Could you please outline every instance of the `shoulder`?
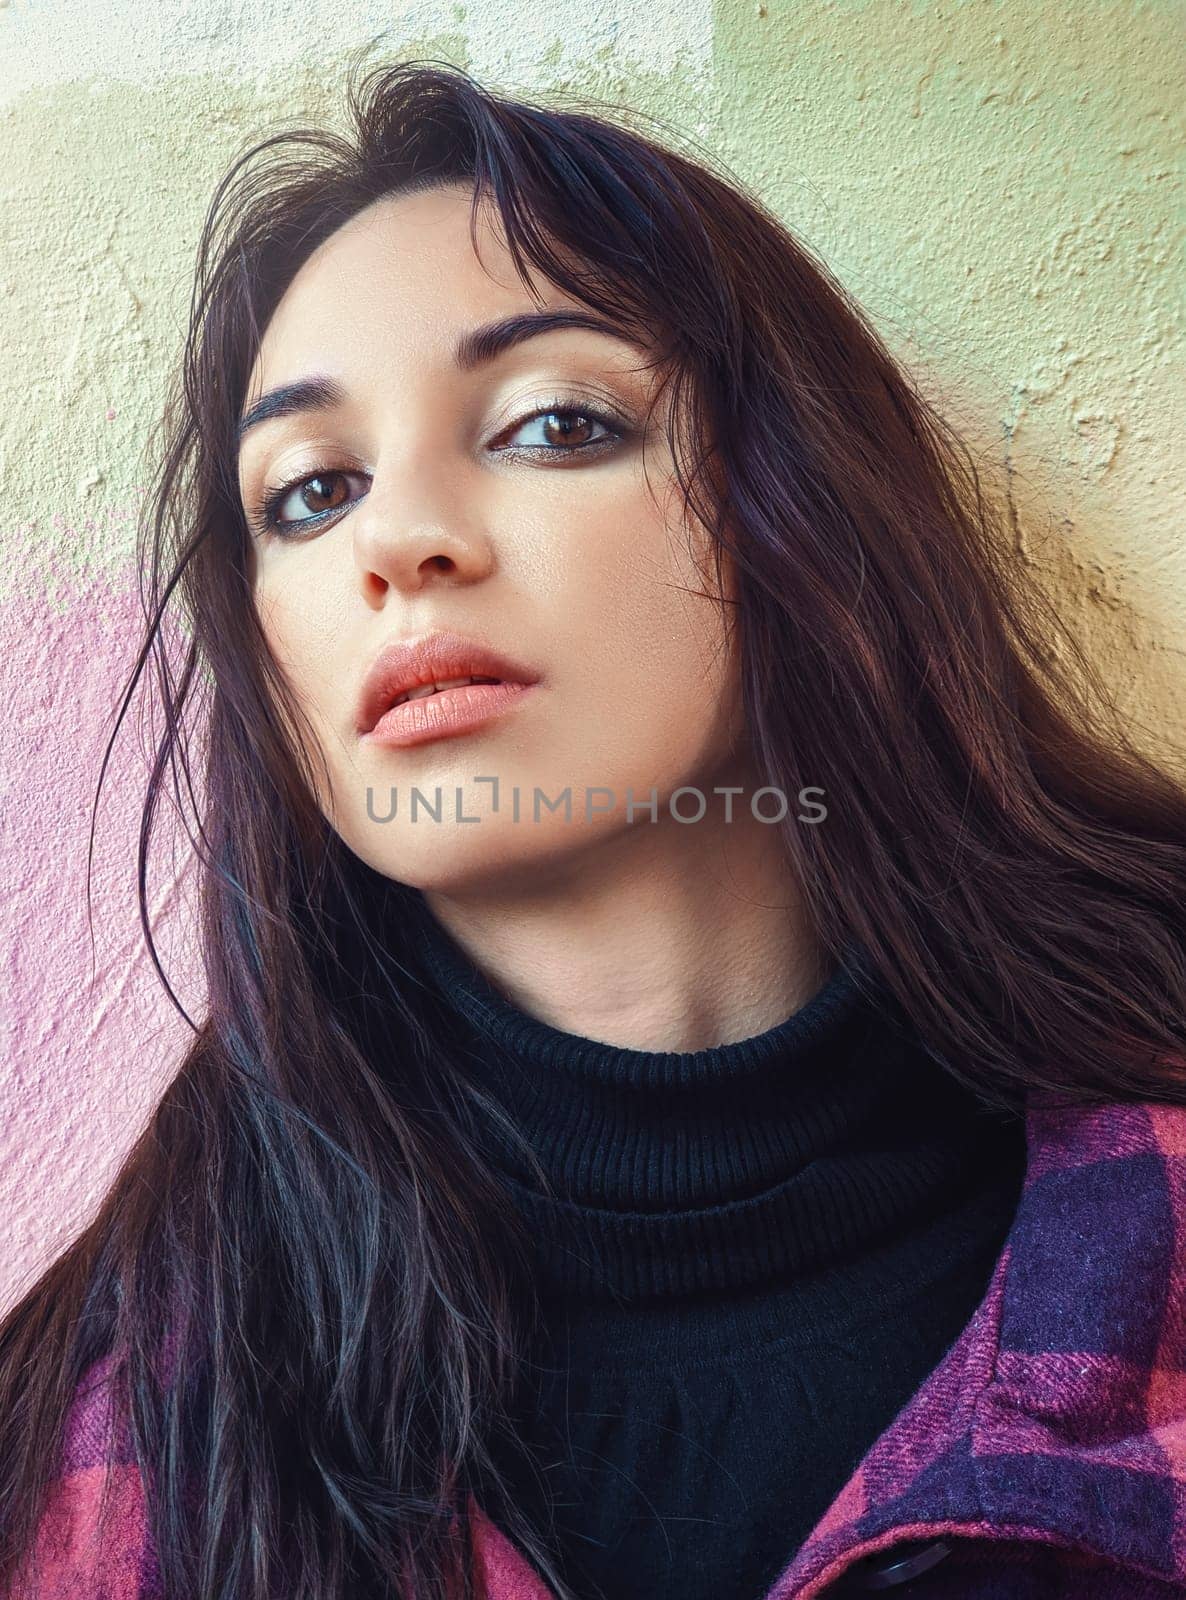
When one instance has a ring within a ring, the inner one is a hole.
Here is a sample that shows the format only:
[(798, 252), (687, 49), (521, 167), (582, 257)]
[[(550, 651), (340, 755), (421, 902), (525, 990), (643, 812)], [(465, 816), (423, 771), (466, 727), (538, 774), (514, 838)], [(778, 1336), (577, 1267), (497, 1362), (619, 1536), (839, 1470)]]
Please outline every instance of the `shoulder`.
[(142, 1478), (131, 1453), (128, 1429), (114, 1402), (112, 1359), (106, 1356), (87, 1370), (77, 1387), (65, 1421), (60, 1466), (47, 1500), (27, 1573), (3, 1600), (159, 1600), (158, 1578), (150, 1550)]
[(991, 1379), (978, 1400), (975, 1447), (979, 1485), (998, 1519), (1073, 1534), (1080, 1544), (1119, 1561), (1144, 1562), (1147, 1572), (1186, 1583), (1186, 1549), (1178, 1536), (1186, 1506), (1186, 1317), (1186, 1108), (1145, 1101), (1084, 1108), (1034, 1105), (1031, 1115), (1031, 1160), (1026, 1190), (1009, 1240)]
[(1150, 1342), (1176, 1334), (1174, 1315), (1186, 1283), (1186, 1108), (1140, 1101), (1092, 1107), (1063, 1107), (1035, 1095), (1029, 1114), (1029, 1162), (1024, 1192), (1011, 1239), (1013, 1266), (1009, 1308), (1015, 1310), (1031, 1349), (1062, 1349), (1069, 1334), (1075, 1351), (1105, 1351), (1137, 1363), (1150, 1354)]
[(1007, 1243), (1007, 1269), (1000, 1306), (997, 1393), (1032, 1415), (1065, 1419), (1069, 1437), (1085, 1441), (1086, 1411), (1100, 1406), (1096, 1427), (1107, 1428), (1102, 1410), (1119, 1405), (1131, 1409), (1134, 1424), (1161, 1383), (1154, 1412), (1171, 1403), (1186, 1411), (1186, 1393), (1177, 1394), (1168, 1377), (1186, 1364), (1186, 1323), (1180, 1315), (1186, 1294), (1186, 1108), (1140, 1101), (1088, 1107), (1055, 1104), (1052, 1098), (1034, 1096), (1028, 1114), (1029, 1163), (1023, 1194)]

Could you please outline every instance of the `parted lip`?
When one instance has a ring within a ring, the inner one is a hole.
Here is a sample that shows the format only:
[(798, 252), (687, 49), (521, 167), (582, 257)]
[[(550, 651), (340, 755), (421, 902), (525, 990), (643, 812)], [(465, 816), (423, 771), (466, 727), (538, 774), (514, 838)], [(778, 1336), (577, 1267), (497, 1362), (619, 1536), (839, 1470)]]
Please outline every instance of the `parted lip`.
[(463, 676), (483, 676), (528, 685), (538, 682), (540, 674), (482, 643), (450, 631), (439, 631), (417, 638), (391, 641), (380, 650), (364, 677), (356, 711), (356, 728), (360, 735), (368, 734), (400, 695), (419, 686)]

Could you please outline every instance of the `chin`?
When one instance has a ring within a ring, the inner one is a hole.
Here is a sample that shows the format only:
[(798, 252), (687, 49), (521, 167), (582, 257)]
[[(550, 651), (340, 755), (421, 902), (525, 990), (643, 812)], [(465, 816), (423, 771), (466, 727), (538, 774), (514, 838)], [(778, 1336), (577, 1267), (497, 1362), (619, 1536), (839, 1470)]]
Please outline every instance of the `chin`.
[(370, 822), (354, 837), (344, 833), (345, 842), (372, 870), (418, 891), (459, 898), (480, 894), (517, 894), (562, 883), (603, 836), (606, 829), (554, 819), (545, 825), (486, 816), (474, 824), (420, 822), (378, 825)]

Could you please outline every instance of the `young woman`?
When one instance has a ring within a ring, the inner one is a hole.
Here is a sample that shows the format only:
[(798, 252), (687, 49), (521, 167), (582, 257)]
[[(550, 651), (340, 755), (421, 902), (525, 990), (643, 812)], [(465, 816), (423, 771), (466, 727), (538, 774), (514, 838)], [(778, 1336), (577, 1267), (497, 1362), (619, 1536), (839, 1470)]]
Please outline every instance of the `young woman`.
[[(285, 133), (250, 152), (220, 186), (202, 239), (193, 321), (151, 516), (152, 623), (132, 683), (155, 653), (167, 719), (143, 815), (148, 840), (166, 778), (196, 798), (209, 1006), (179, 1072), (94, 1222), (0, 1326), (0, 1588), (21, 1598), (412, 1597), (794, 1600), (886, 1589), (933, 1597), (1170, 1596), (1186, 1585), (1186, 1177), (1186, 792), (1133, 746), (1086, 661), (1017, 562), (972, 463), (834, 281), (751, 195), (620, 119), (517, 103), (433, 62), (383, 67), (349, 90), (355, 137)], [(186, 655), (178, 668), (165, 620), (183, 604)]]

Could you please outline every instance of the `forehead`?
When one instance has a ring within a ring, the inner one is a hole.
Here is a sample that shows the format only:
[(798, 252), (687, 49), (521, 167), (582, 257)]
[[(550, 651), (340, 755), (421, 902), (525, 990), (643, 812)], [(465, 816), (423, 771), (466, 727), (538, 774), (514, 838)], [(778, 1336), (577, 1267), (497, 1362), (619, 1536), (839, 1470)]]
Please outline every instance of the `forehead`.
[(390, 359), (437, 359), (451, 352), (456, 334), (465, 327), (513, 311), (577, 304), (541, 278), (533, 278), (536, 301), (520, 281), (491, 205), (482, 205), (476, 220), (477, 253), (470, 237), (471, 186), (452, 184), (411, 194), (384, 197), (353, 217), (322, 243), (298, 270), (268, 322), (252, 371), (248, 390), (299, 367), (374, 363), (377, 349)]

